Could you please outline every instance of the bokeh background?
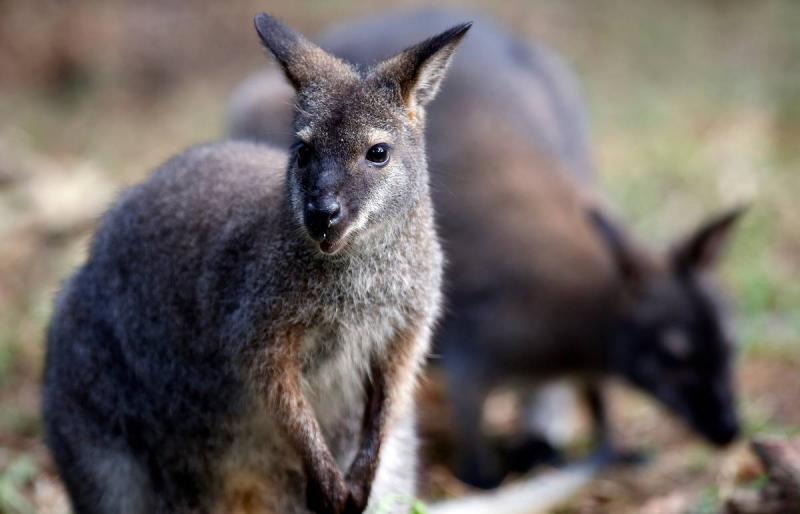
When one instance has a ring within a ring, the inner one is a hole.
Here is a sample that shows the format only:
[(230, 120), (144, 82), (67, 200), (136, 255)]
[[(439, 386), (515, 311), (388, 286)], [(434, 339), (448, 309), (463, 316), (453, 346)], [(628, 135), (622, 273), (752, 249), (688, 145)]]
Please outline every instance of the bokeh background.
[[(741, 340), (740, 364), (741, 402), (748, 434), (790, 435), (800, 433), (800, 154), (800, 3), (792, 0), (686, 0), (660, 1), (592, 0), (512, 0), (501, 2), (462, 1), (456, 5), (488, 12), (518, 32), (552, 46), (574, 64), (583, 83), (590, 113), (592, 148), (602, 185), (642, 239), (663, 245), (714, 211), (743, 201), (751, 205), (719, 277), (733, 297)], [(115, 194), (188, 145), (217, 138), (223, 133), (225, 101), (239, 80), (268, 63), (252, 28), (252, 14), (266, 9), (312, 36), (329, 23), (373, 12), (420, 4), (414, 0), (398, 0), (391, 7), (363, 0), (269, 2), (263, 1), (118, 1), (0, 0), (0, 514), (66, 513), (66, 504), (39, 438), (38, 397), (43, 355), (43, 333), (59, 283), (83, 260), (92, 228)], [(560, 512), (712, 513), (730, 488), (759, 482), (744, 445), (724, 453), (713, 452), (639, 396), (617, 387), (613, 400), (616, 422), (625, 442), (654, 451), (653, 461), (645, 468), (607, 474)], [(448, 490), (447, 480), (433, 472), (433, 490)]]

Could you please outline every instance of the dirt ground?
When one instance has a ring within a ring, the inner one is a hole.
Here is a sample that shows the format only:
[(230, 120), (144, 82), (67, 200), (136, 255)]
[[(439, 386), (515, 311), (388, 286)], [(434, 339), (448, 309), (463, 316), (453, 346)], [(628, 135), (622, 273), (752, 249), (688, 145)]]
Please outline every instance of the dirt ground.
[[(781, 438), (800, 434), (800, 405), (797, 401), (800, 385), (796, 378), (800, 357), (759, 356), (747, 358), (739, 368), (740, 403), (744, 421), (744, 433), (740, 441), (728, 448), (719, 450), (704, 443), (679, 421), (648, 399), (621, 384), (611, 384), (609, 396), (616, 439), (622, 447), (644, 452), (646, 463), (606, 470), (584, 491), (558, 510), (557, 514), (685, 514), (718, 513), (727, 498), (738, 488), (757, 487), (764, 479), (763, 472), (751, 451), (749, 443), (753, 437), (775, 436)], [(470, 492), (454, 479), (447, 465), (447, 451), (450, 447), (446, 410), (441, 404), (442, 392), (438, 382), (429, 382), (422, 394), (422, 428), (427, 437), (428, 466), (425, 475), (426, 498), (451, 497)], [(558, 469), (541, 469), (539, 473), (553, 473)]]
[[(649, 457), (646, 464), (606, 471), (586, 489), (555, 512), (563, 514), (715, 514), (736, 487), (757, 487), (763, 475), (746, 443), (751, 436), (800, 434), (800, 381), (796, 379), (800, 358), (766, 357), (748, 358), (740, 368), (741, 402), (746, 421), (746, 434), (740, 442), (725, 450), (717, 450), (702, 443), (678, 422), (649, 401), (624, 386), (612, 386), (611, 403), (614, 422), (619, 440), (625, 447), (644, 450)], [(16, 383), (5, 388), (0, 405), (15, 404), (16, 419), (2, 422), (15, 424), (13, 431), (0, 431), (0, 469), (5, 469), (0, 486), (5, 504), (1, 512), (16, 513), (65, 514), (69, 512), (65, 497), (36, 427), (38, 403), (38, 382), (21, 377)], [(426, 501), (470, 492), (450, 474), (447, 464), (441, 460), (427, 463), (422, 474)], [(443, 408), (431, 408), (441, 398), (438, 386), (432, 383), (427, 391), (429, 397), (422, 415), (423, 432), (428, 434), (426, 448), (447, 446), (449, 442), (443, 440)]]
[[(764, 480), (746, 442), (749, 437), (800, 435), (800, 209), (796, 208), (800, 185), (800, 3), (790, 0), (707, 0), (645, 1), (515, 0), (499, 3), (451, 0), (447, 4), (489, 12), (518, 33), (538, 39), (563, 53), (575, 66), (584, 88), (590, 117), (591, 140), (600, 183), (631, 228), (644, 241), (663, 245), (715, 210), (743, 202), (751, 204), (719, 275), (735, 308), (741, 343), (739, 374), (746, 439), (730, 449), (718, 452), (697, 440), (682, 425), (636, 393), (618, 385), (613, 388), (612, 405), (618, 438), (629, 447), (644, 449), (653, 458), (642, 467), (608, 471), (558, 513), (716, 514), (734, 486), (758, 488)], [(240, 80), (267, 62), (252, 30), (252, 14), (267, 9), (311, 35), (334, 21), (383, 9), (368, 0), (297, 1), (293, 2), (123, 1), (0, 0), (0, 461), (0, 514), (65, 513), (69, 510), (41, 440), (38, 388), (44, 355), (43, 334), (58, 286), (81, 261), (97, 218), (122, 188), (142, 179), (148, 171), (188, 145), (217, 138), (224, 132), (225, 99)], [(466, 493), (439, 462), (425, 469), (424, 489), (430, 498)], [(432, 446), (441, 447), (441, 415), (424, 413), (423, 424)], [(421, 0), (401, 0), (403, 6), (422, 4)]]

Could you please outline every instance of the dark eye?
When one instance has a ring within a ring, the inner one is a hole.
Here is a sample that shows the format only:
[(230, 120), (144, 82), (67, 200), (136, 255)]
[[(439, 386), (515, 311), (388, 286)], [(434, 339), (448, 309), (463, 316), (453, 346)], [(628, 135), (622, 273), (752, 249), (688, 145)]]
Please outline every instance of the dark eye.
[(366, 159), (372, 163), (381, 166), (385, 165), (389, 160), (389, 148), (388, 144), (384, 143), (380, 143), (373, 146), (367, 151), (366, 155)]
[(296, 157), (297, 167), (302, 168), (306, 167), (309, 163), (311, 158), (312, 152), (310, 148), (307, 144), (303, 143), (297, 147), (296, 153)]

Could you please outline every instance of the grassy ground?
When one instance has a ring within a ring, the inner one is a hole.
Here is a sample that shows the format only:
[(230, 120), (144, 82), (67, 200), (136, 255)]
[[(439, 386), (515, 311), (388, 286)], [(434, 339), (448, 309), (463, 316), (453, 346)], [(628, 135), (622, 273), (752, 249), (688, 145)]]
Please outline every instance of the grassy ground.
[[(737, 307), (742, 338), (742, 403), (751, 433), (797, 431), (800, 421), (797, 411), (796, 365), (800, 356), (800, 211), (795, 204), (800, 185), (800, 61), (800, 4), (787, 0), (764, 1), (718, 0), (664, 2), (517, 0), (492, 5), (491, 11), (518, 31), (538, 37), (563, 52), (575, 64), (584, 83), (592, 119), (593, 148), (604, 187), (643, 239), (664, 245), (712, 211), (741, 201), (752, 204), (720, 275)], [(63, 499), (39, 439), (38, 394), (43, 332), (59, 282), (82, 260), (90, 231), (97, 217), (121, 187), (143, 178), (147, 171), (184, 146), (216, 137), (221, 132), (225, 97), (239, 79), (265, 61), (250, 27), (252, 13), (266, 8), (312, 34), (329, 21), (375, 9), (365, 0), (308, 1), (282, 5), (245, 1), (232, 7), (220, 2), (71, 2), (8, 0), (0, 3), (0, 252), (0, 513), (64, 512)], [(700, 446), (638, 397), (620, 391), (615, 402), (628, 437), (665, 455), (641, 472), (615, 474), (599, 482), (569, 512), (712, 512), (727, 463), (738, 451), (722, 456)], [(653, 502), (687, 503), (671, 511)]]

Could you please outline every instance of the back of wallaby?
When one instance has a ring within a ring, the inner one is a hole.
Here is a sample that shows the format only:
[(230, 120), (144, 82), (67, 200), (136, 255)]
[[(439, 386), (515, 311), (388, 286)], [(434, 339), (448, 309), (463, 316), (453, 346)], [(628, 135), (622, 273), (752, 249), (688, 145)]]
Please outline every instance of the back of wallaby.
[(288, 153), (252, 143), (228, 142), (195, 147), (167, 162), (142, 184), (126, 192), (104, 218), (94, 238), (86, 264), (65, 284), (49, 328), (44, 390), (44, 415), (48, 442), (77, 514), (309, 513), (407, 512), (414, 495), (416, 450), (412, 389), (429, 346), (431, 328), (439, 309), (442, 256), (434, 228), (423, 137), (425, 106), (434, 96), (454, 48), (470, 26), (461, 24), (369, 68), (357, 68), (327, 53), (267, 15), (256, 17), (256, 30), (296, 91), (292, 144)]
[[(453, 63), (441, 97), (431, 105), (428, 127), (428, 154), (431, 165), (437, 220), (442, 228), (448, 264), (445, 283), (447, 310), (436, 342), (448, 380), (459, 434), (460, 477), (477, 486), (494, 486), (512, 468), (526, 469), (541, 447), (533, 440), (503, 458), (489, 443), (481, 428), (482, 404), (495, 387), (567, 376), (578, 377), (594, 417), (597, 442), (606, 450), (610, 444), (601, 388), (604, 377), (618, 375), (656, 398), (712, 442), (725, 445), (738, 431), (732, 380), (732, 346), (709, 274), (740, 211), (733, 210), (710, 221), (665, 252), (650, 252), (639, 246), (607, 214), (592, 179), (580, 97), (570, 72), (553, 53), (518, 40), (496, 25), (481, 20)], [(424, 10), (400, 16), (370, 18), (335, 29), (322, 37), (323, 44), (357, 62), (368, 63), (392, 52), (403, 38), (435, 26), (445, 26), (455, 15), (445, 10)], [(237, 136), (276, 140), (286, 136), (283, 92), (274, 75), (264, 74), (243, 85), (231, 103), (231, 132)]]

